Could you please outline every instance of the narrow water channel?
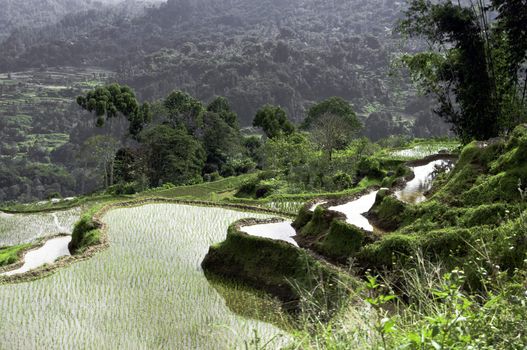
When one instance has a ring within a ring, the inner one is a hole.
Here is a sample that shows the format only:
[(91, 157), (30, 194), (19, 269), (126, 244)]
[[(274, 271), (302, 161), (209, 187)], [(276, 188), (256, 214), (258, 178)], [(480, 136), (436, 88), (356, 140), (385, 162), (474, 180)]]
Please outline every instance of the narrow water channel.
[(439, 159), (420, 166), (412, 167), (411, 168), (415, 176), (412, 180), (408, 181), (403, 189), (395, 192), (395, 196), (402, 201), (409, 204), (417, 204), (426, 200), (425, 194), (431, 189), (433, 181), (437, 174), (437, 169), (446, 167), (446, 170), (449, 171), (453, 163), (451, 160), (445, 159)]
[[(426, 200), (425, 193), (430, 190), (438, 168), (445, 167), (449, 170), (453, 164), (452, 160), (447, 158), (431, 161), (423, 165), (412, 167), (411, 168), (415, 176), (412, 180), (407, 182), (401, 190), (395, 192), (395, 196), (402, 201), (411, 204), (417, 204)], [(378, 190), (373, 190), (352, 201), (341, 205), (329, 207), (330, 210), (340, 212), (346, 215), (346, 222), (369, 232), (382, 232), (371, 223), (363, 214), (367, 213), (374, 205)], [(295, 230), (291, 225), (290, 221), (241, 227), (242, 231), (250, 235), (285, 241), (297, 246), (299, 246), (293, 238), (296, 234)], [(319, 206), (328, 202), (321, 200), (314, 203), (308, 210), (313, 211)]]
[(275, 240), (281, 240), (289, 243), (293, 245), (298, 247), (297, 243), (293, 238), (296, 234), (295, 229), (291, 226), (292, 222), (290, 221), (285, 221), (281, 222), (275, 223), (256, 225), (241, 227), (241, 231), (253, 236), (268, 238)]
[(377, 190), (368, 193), (362, 196), (357, 199), (342, 205), (331, 207), (328, 209), (346, 214), (346, 222), (354, 225), (362, 229), (370, 232), (375, 231), (375, 228), (363, 214), (366, 213), (373, 207), (378, 192)]

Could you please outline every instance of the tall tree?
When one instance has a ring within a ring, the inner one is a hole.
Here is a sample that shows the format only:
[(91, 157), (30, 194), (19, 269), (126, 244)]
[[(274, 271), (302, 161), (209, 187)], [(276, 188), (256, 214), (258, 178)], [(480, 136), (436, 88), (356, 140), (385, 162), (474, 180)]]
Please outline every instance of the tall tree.
[(360, 122), (359, 122), (351, 104), (345, 100), (339, 97), (331, 97), (312, 106), (308, 111), (307, 116), (302, 125), (302, 128), (308, 130), (322, 117), (328, 114), (339, 116), (348, 121), (350, 125), (354, 125), (355, 128), (360, 128), (361, 126)]
[(147, 157), (149, 176), (150, 182), (152, 186), (158, 186), (164, 183), (169, 182), (179, 185), (200, 182), (202, 169), (205, 163), (206, 155), (201, 143), (187, 133), (186, 129), (180, 128), (176, 129), (168, 125), (159, 125), (145, 130), (138, 136), (145, 150)]
[(101, 128), (105, 123), (105, 121), (117, 117), (121, 114), (130, 122), (130, 127), (129, 131), (131, 135), (136, 136), (143, 128), (147, 124), (151, 121), (152, 117), (150, 110), (150, 106), (147, 104), (140, 106), (132, 89), (126, 86), (122, 86), (118, 84), (112, 84), (104, 87), (99, 87), (90, 91), (84, 96), (77, 97), (77, 103), (84, 109), (90, 112), (95, 112), (97, 117), (96, 126)]
[[(465, 142), (475, 139), (487, 139), (509, 131), (524, 117), (525, 105), (521, 99), (518, 84), (519, 69), (527, 48), (524, 42), (514, 43), (525, 36), (524, 21), (527, 9), (525, 0), (495, 1), (493, 7), (481, 0), (469, 7), (447, 1), (435, 3), (429, 0), (410, 0), (405, 19), (400, 23), (399, 30), (406, 35), (425, 39), (429, 46), (429, 51), (406, 56), (402, 59), (408, 66), (413, 77), (423, 87), (425, 92), (436, 96), (439, 104), (436, 113), (452, 125), (453, 131)], [(497, 9), (498, 17), (492, 22), (491, 9)], [(510, 13), (511, 7), (518, 13)]]
[(217, 113), (227, 124), (233, 128), (238, 129), (239, 127), (237, 114), (232, 110), (228, 100), (224, 97), (219, 96), (215, 98), (207, 107), (207, 111)]
[(174, 127), (182, 126), (185, 127), (190, 134), (195, 134), (203, 125), (203, 116), (205, 109), (202, 103), (197, 99), (182, 91), (174, 91), (165, 98), (164, 105), (168, 113), (169, 119)]
[(362, 127), (362, 125), (358, 119), (350, 103), (339, 97), (333, 97), (316, 104), (309, 109), (308, 115), (303, 124), (302, 127), (311, 131), (312, 138), (319, 148), (323, 150), (330, 160), (332, 159), (333, 151), (345, 148), (351, 141)]
[(329, 160), (332, 160), (332, 157), (335, 150), (342, 149), (349, 145), (358, 132), (360, 128), (357, 124), (349, 122), (351, 120), (336, 114), (326, 113), (318, 118), (311, 128), (311, 133), (313, 140), (324, 153), (328, 156)]
[(292, 123), (289, 121), (285, 110), (278, 106), (266, 105), (259, 110), (258, 110), (255, 117), (253, 121), (253, 126), (262, 128), (263, 131), (268, 138), (274, 138), (281, 135), (289, 135), (293, 133), (295, 129)]
[(203, 138), (202, 139), (204, 147), (207, 153), (207, 167), (206, 172), (222, 171), (223, 166), (227, 163), (227, 161), (242, 152), (241, 137), (237, 129), (230, 126), (219, 114), (211, 112), (206, 112), (204, 115)]
[(104, 181), (104, 187), (107, 188), (114, 183), (114, 166), (115, 154), (119, 147), (119, 142), (111, 136), (101, 135), (96, 135), (86, 140), (83, 145), (83, 153), (85, 158), (89, 161), (94, 163), (98, 172), (103, 174)]

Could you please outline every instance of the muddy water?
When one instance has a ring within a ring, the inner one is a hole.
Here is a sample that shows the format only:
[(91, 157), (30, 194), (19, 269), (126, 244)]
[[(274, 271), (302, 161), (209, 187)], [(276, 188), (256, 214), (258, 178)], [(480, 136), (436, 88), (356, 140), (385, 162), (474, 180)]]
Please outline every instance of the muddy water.
[(284, 221), (284, 222), (256, 225), (241, 227), (241, 231), (253, 236), (268, 238), (275, 240), (281, 240), (289, 243), (293, 245), (298, 247), (297, 243), (293, 238), (296, 234), (295, 229), (291, 225), (292, 221)]
[(51, 264), (61, 257), (71, 255), (68, 249), (68, 245), (71, 240), (71, 236), (64, 236), (62, 237), (54, 238), (49, 240), (40, 248), (27, 252), (24, 258), (24, 263), (22, 267), (2, 274), (8, 276), (24, 273), (47, 264)]
[(357, 199), (342, 205), (331, 207), (328, 209), (346, 214), (346, 222), (347, 222), (367, 231), (375, 231), (375, 228), (363, 214), (368, 212), (372, 207), (374, 205), (376, 196), (379, 191), (372, 191), (362, 196)]
[(414, 179), (406, 183), (405, 187), (395, 193), (396, 197), (400, 200), (409, 204), (417, 204), (426, 200), (425, 193), (431, 189), (433, 181), (436, 175), (435, 170), (439, 167), (451, 167), (453, 161), (445, 159), (432, 161), (424, 165), (411, 168), (415, 175)]

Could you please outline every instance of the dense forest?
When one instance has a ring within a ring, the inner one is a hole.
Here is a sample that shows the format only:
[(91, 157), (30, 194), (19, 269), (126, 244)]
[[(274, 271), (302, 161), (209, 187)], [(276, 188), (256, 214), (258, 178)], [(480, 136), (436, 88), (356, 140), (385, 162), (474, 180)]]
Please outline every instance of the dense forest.
[[(113, 5), (118, 4), (123, 5), (121, 0), (104, 0), (100, 1), (96, 0), (81, 1), (77, 0), (32, 0), (21, 2), (10, 0), (1, 0), (0, 5), (2, 11), (0, 14), (0, 42), (13, 32), (19, 30), (30, 29), (34, 30), (57, 23), (67, 15), (94, 9), (107, 10)], [(134, 8), (138, 10), (142, 9), (144, 2), (126, 1), (130, 4), (126, 5), (129, 9)]]
[[(102, 132), (92, 128), (91, 121), (71, 100), (94, 83), (116, 82), (133, 87), (139, 100), (156, 104), (175, 90), (183, 91), (207, 104), (219, 96), (226, 96), (242, 127), (250, 126), (258, 109), (269, 103), (283, 108), (293, 123), (299, 125), (314, 104), (336, 95), (351, 103), (362, 124), (361, 134), (375, 141), (393, 134), (423, 137), (448, 135), (449, 127), (433, 116), (430, 99), (418, 95), (405, 72), (398, 69), (398, 55), (405, 45), (410, 52), (419, 46), (413, 42), (404, 42), (392, 28), (402, 14), (403, 4), (389, 1), (364, 2), (270, 1), (266, 2), (246, 1), (170, 1), (162, 4), (134, 2), (112, 6), (67, 6), (71, 11), (64, 15), (58, 3), (41, 4), (43, 14), (49, 6), (54, 11), (47, 22), (38, 25), (21, 19), (18, 26), (1, 42), (0, 71), (5, 72), (0, 91), (5, 99), (5, 107), (0, 110), (2, 133), (37, 136), (2, 139), (2, 147), (15, 159), (2, 159), (6, 173), (2, 198), (27, 200), (59, 193), (65, 196), (89, 192), (103, 187), (104, 182), (96, 177), (98, 172), (91, 162), (81, 161), (84, 176), (74, 174), (85, 140)], [(54, 169), (63, 181), (46, 179), (46, 185), (42, 188), (40, 176), (33, 169)], [(32, 14), (19, 7), (9, 6), (13, 13), (10, 18)], [(30, 116), (31, 122), (17, 118), (20, 114)], [(85, 77), (85, 72), (94, 71), (94, 77)], [(70, 166), (64, 169), (65, 158)], [(68, 84), (60, 83), (62, 76)], [(33, 189), (52, 188), (44, 191)]]
[[(267, 103), (279, 104), (286, 109), (294, 121), (301, 121), (307, 108), (317, 100), (337, 95), (351, 101), (361, 115), (366, 117), (373, 112), (389, 113), (385, 117), (404, 125), (405, 120), (421, 119), (416, 132), (424, 136), (444, 134), (445, 130), (429, 122), (430, 117), (428, 101), (416, 98), (408, 82), (391, 75), (390, 64), (402, 44), (393, 30), (394, 23), (401, 15), (402, 3), (386, 1), (362, 2), (335, 1), (330, 3), (313, 1), (253, 1), (226, 2), (222, 1), (171, 1), (158, 7), (149, 8), (144, 15), (133, 16), (106, 10), (79, 13), (68, 16), (58, 23), (37, 31), (14, 32), (1, 46), (0, 71), (16, 71), (30, 67), (53, 66), (100, 66), (118, 72), (117, 80), (133, 87), (141, 98), (151, 100), (163, 97), (174, 89), (180, 89), (208, 102), (215, 96), (222, 95), (231, 101), (244, 126), (249, 124), (258, 106)], [(385, 125), (388, 133), (397, 126)]]

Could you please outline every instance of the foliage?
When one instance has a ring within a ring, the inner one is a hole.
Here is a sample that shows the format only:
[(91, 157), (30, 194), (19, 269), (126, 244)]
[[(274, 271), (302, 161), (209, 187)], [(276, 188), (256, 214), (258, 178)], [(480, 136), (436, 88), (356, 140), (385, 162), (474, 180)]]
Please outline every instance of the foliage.
[(278, 106), (266, 105), (257, 111), (256, 115), (253, 121), (253, 127), (261, 127), (267, 137), (272, 139), (277, 137), (281, 135), (287, 136), (294, 132), (294, 127), (288, 119), (286, 112), (282, 108)]
[[(499, 1), (491, 4), (481, 1), (470, 7), (448, 1), (435, 4), (427, 0), (412, 0), (399, 29), (403, 33), (412, 37), (424, 38), (429, 46), (429, 51), (412, 55), (406, 55), (403, 60), (409, 68), (415, 80), (422, 84), (426, 93), (435, 95), (439, 103), (437, 114), (451, 124), (453, 129), (463, 142), (467, 143), (473, 139), (484, 140), (509, 132), (521, 121), (525, 113), (525, 90), (518, 84), (521, 64), (527, 54), (527, 46), (523, 44), (512, 44), (524, 38), (523, 28), (527, 17), (526, 7), (519, 2)], [(495, 9), (499, 12), (496, 18), (492, 13)], [(509, 11), (515, 9), (514, 13)]]
[(19, 255), (24, 251), (31, 247), (31, 244), (23, 244), (21, 245), (3, 248), (0, 248), (0, 267), (3, 267), (8, 265), (13, 264), (19, 260)]
[(149, 180), (152, 186), (157, 186), (167, 182), (178, 184), (189, 184), (201, 181), (201, 171), (205, 163), (205, 159), (206, 155), (202, 145), (184, 130), (180, 129), (175, 129), (167, 125), (160, 125), (147, 129), (138, 136), (145, 147), (147, 155), (148, 171)]
[(239, 129), (238, 121), (238, 117), (236, 113), (232, 110), (229, 101), (225, 97), (219, 96), (209, 103), (207, 107), (207, 111), (219, 114), (222, 119), (231, 127), (235, 129)]
[[(338, 95), (354, 103), (357, 110), (367, 114), (366, 106), (375, 104), (379, 109), (391, 111), (394, 121), (399, 114), (412, 118), (418, 112), (428, 113), (428, 101), (416, 97), (406, 79), (395, 79), (390, 73), (391, 54), (399, 50), (398, 39), (384, 28), (391, 28), (405, 6), (403, 2), (371, 1), (365, 4), (361, 1), (337, 1), (331, 8), (317, 1), (278, 1), (236, 0), (231, 3), (197, 0), (189, 6), (177, 6), (162, 2), (141, 12), (133, 10), (141, 5), (128, 1), (115, 8), (103, 7), (95, 11), (72, 14), (57, 23), (44, 28), (25, 28), (12, 33), (1, 47), (0, 70), (18, 72), (29, 67), (80, 66), (106, 67), (114, 71), (118, 82), (132, 86), (142, 99), (150, 101), (165, 97), (176, 87), (193, 95), (204, 101), (210, 101), (219, 95), (224, 95), (229, 99), (243, 126), (249, 125), (259, 106), (268, 103), (283, 106), (293, 121), (301, 121), (308, 107), (316, 100)], [(406, 110), (407, 103), (417, 107), (411, 111)], [(280, 28), (275, 28), (273, 23), (281, 23)], [(370, 21), (374, 12), (376, 20)]]
[(342, 118), (344, 124), (348, 124), (352, 130), (358, 130), (361, 126), (360, 122), (359, 122), (351, 104), (340, 97), (332, 97), (314, 105), (308, 110), (306, 118), (302, 124), (302, 128), (307, 130), (312, 128), (321, 118), (328, 114), (334, 115)]
[(179, 91), (174, 91), (165, 98), (163, 104), (168, 114), (168, 119), (174, 127), (184, 127), (191, 134), (195, 133), (197, 129), (201, 128), (203, 125), (203, 114), (205, 109), (202, 103), (185, 92)]
[(85, 96), (78, 96), (77, 101), (78, 105), (90, 112), (95, 112), (97, 119), (96, 126), (102, 127), (106, 120), (117, 117), (119, 113), (126, 117), (130, 124), (129, 129), (130, 134), (134, 136), (138, 135), (145, 125), (151, 121), (152, 117), (149, 104), (146, 103), (140, 106), (133, 91), (129, 87), (116, 84), (112, 84), (105, 87), (100, 87), (88, 92)]

